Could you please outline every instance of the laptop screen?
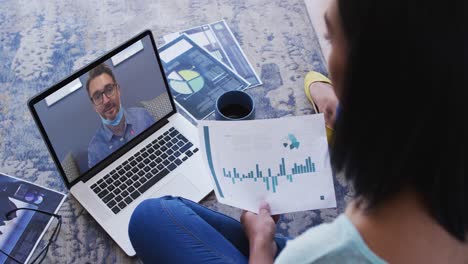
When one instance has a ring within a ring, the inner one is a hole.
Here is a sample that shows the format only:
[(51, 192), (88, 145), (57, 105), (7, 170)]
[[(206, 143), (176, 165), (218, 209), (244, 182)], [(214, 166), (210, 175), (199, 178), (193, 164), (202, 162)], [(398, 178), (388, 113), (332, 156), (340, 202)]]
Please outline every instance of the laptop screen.
[(105, 56), (86, 68), (78, 77), (71, 80), (46, 97), (34, 104), (34, 110), (37, 115), (38, 123), (42, 124), (44, 137), (48, 140), (50, 150), (63, 170), (68, 184), (74, 181), (98, 165), (112, 154), (125, 146), (174, 110), (174, 106), (167, 88), (152, 39), (148, 33), (141, 38), (126, 44), (125, 48), (117, 53)]

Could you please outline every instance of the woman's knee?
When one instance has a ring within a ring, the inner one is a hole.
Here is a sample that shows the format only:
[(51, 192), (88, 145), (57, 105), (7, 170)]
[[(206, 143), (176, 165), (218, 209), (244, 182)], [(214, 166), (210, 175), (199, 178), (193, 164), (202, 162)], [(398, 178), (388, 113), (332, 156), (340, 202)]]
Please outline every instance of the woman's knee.
[(157, 198), (149, 199), (145, 200), (138, 205), (135, 209), (130, 219), (129, 226), (129, 233), (130, 237), (142, 231), (141, 228), (147, 228), (153, 223), (154, 225), (156, 218), (159, 221), (163, 221), (165, 208), (163, 208), (167, 206), (167, 203), (181, 203), (177, 197), (167, 196)]

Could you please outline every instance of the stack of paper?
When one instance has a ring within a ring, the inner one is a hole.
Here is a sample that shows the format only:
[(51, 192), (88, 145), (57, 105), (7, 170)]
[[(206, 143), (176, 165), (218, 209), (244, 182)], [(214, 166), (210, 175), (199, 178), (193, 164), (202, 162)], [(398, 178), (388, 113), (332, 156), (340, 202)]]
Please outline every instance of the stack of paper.
[(164, 39), (167, 43), (159, 49), (161, 60), (173, 95), (177, 104), (181, 107), (195, 120), (201, 120), (213, 113), (216, 100), (222, 93), (232, 90), (242, 90), (262, 84), (260, 80), (225, 21), (225, 20), (193, 28), (165, 36)]
[[(0, 254), (0, 263), (15, 263), (4, 254), (5, 253), (10, 255), (23, 263), (27, 263), (52, 221), (52, 217), (33, 210), (39, 210), (51, 213), (57, 213), (60, 207), (66, 198), (65, 194), (34, 184), (6, 174), (0, 173), (0, 249), (5, 252)], [(27, 208), (31, 210), (21, 209), (11, 213), (7, 219), (6, 214), (13, 210), (20, 208)]]

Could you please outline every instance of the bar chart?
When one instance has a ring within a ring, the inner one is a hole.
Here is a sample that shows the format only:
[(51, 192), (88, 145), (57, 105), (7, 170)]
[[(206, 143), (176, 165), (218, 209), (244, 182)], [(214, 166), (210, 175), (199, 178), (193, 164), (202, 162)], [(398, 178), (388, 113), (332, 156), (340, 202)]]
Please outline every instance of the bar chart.
[(293, 166), (289, 166), (288, 170), (286, 169), (285, 158), (281, 158), (281, 162), (278, 166), (278, 170), (276, 173), (270, 168), (261, 169), (259, 164), (256, 164), (255, 169), (250, 171), (246, 173), (240, 173), (238, 169), (234, 168), (230, 170), (223, 168), (224, 177), (232, 179), (232, 184), (234, 184), (238, 181), (252, 181), (256, 182), (259, 181), (264, 183), (267, 191), (271, 191), (275, 194), (278, 187), (278, 177), (285, 177), (289, 182), (293, 183), (293, 176), (304, 174), (309, 175), (316, 172), (315, 163), (312, 162), (311, 157), (307, 157), (304, 161), (304, 164), (300, 164), (294, 163)]

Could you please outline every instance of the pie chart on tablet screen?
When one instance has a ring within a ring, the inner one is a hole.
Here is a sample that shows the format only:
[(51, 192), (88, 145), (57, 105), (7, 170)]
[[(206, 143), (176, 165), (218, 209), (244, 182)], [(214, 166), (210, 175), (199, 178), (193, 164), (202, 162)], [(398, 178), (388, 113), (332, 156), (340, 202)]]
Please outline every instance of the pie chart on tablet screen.
[(192, 69), (188, 69), (190, 70), (185, 70), (173, 71), (169, 73), (168, 78), (170, 87), (176, 92), (180, 94), (188, 95), (197, 93), (198, 91), (202, 90), (205, 84), (204, 79), (198, 72)]

